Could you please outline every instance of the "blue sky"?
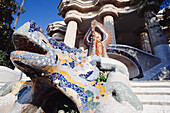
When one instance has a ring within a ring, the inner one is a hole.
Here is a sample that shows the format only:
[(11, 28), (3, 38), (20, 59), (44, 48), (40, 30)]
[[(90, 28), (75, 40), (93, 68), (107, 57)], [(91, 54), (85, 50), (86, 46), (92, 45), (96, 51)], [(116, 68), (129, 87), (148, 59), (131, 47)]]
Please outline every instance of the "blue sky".
[[(25, 8), (26, 12), (20, 15), (16, 28), (16, 29), (21, 26), (28, 21), (31, 20), (35, 21), (38, 25), (42, 27), (45, 32), (46, 32), (46, 29), (49, 23), (52, 23), (56, 21), (60, 21), (64, 19), (60, 16), (58, 14), (59, 11), (58, 11), (57, 7), (60, 1), (61, 0), (26, 0), (24, 6), (24, 10)], [(17, 2), (21, 4), (22, 2), (22, 0), (17, 0)], [(16, 18), (16, 16), (13, 17)], [(12, 26), (13, 28), (13, 23)]]
[[(57, 7), (60, 1), (61, 0), (26, 0), (25, 5), (24, 3), (24, 8), (26, 11), (26, 12), (20, 15), (16, 28), (16, 29), (21, 26), (25, 23), (30, 20), (34, 20), (37, 24), (41, 26), (46, 33), (46, 29), (49, 23), (52, 23), (56, 21), (60, 21), (64, 19), (60, 16), (58, 14), (59, 11), (58, 11)], [(23, 0), (17, 0), (21, 5), (22, 1)], [(16, 18), (16, 16), (13, 17)], [(13, 28), (13, 23), (12, 26)]]

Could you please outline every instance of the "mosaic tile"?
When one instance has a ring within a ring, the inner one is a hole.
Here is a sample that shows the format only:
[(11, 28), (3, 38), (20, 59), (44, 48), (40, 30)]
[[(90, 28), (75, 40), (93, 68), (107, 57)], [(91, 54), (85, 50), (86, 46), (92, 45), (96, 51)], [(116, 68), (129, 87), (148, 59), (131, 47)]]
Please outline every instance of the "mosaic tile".
[[(95, 81), (99, 75), (99, 70), (96, 66), (91, 64), (93, 55), (87, 56), (84, 51), (76, 48), (71, 48), (67, 46), (62, 42), (58, 42), (51, 38), (47, 37), (42, 29), (33, 21), (28, 22), (29, 27), (23, 27), (22, 37), (18, 35), (20, 31), (16, 31), (17, 37), (14, 32), (13, 38), (15, 46), (21, 50), (17, 50), (11, 53), (11, 59), (15, 65), (17, 61), (18, 63), (19, 61), (18, 68), (22, 69), (22, 66), (27, 66), (21, 71), (28, 73), (30, 69), (39, 70), (36, 72), (43, 73), (48, 73), (45, 77), (49, 79), (53, 84), (56, 89), (60, 91), (70, 98), (76, 103), (78, 108), (80, 112), (84, 113), (95, 112), (99, 104), (108, 99), (113, 97), (111, 91), (116, 90), (120, 93), (122, 88), (126, 91), (121, 93), (120, 101), (124, 99), (122, 96), (126, 96), (125, 101), (129, 102), (132, 106), (139, 105), (140, 107), (138, 100), (130, 90), (125, 86), (120, 83), (112, 83), (112, 84), (101, 82)], [(99, 24), (100, 27), (104, 29), (100, 24), (95, 21), (92, 23), (94, 28), (96, 25), (94, 24)], [(106, 42), (101, 43), (108, 45), (110, 41), (110, 37)], [(92, 48), (92, 54), (96, 54)], [(114, 87), (118, 84), (121, 87)], [(23, 41), (21, 46), (20, 41)], [(99, 55), (98, 58), (102, 58)], [(127, 90), (130, 93), (126, 93)], [(23, 34), (25, 36), (23, 39)], [(37, 76), (44, 77), (40, 75)], [(134, 99), (136, 101), (131, 101)], [(29, 60), (25, 59), (29, 58)]]

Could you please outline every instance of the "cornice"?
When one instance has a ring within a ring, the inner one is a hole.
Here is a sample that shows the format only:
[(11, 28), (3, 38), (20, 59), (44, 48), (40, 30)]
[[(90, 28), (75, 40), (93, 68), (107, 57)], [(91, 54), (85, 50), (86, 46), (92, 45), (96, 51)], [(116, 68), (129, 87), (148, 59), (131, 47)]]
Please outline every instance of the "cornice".
[(76, 21), (79, 25), (82, 21), (82, 18), (81, 20), (82, 14), (75, 10), (71, 10), (67, 12), (64, 19), (64, 20), (67, 25), (69, 21)]
[(61, 0), (59, 5), (58, 6), (59, 13), (58, 14), (63, 16), (64, 18), (66, 11), (67, 11), (71, 9), (79, 10), (80, 11), (84, 12), (88, 11), (93, 10), (97, 7), (94, 7), (97, 5), (99, 0), (95, 0), (91, 1), (91, 0), (86, 1), (80, 0)]
[(99, 10), (85, 13), (80, 12), (76, 10), (70, 10), (66, 13), (65, 18), (65, 20), (64, 20), (66, 24), (71, 20), (73, 20), (77, 22), (78, 24), (82, 24), (80, 23), (85, 19), (90, 19), (94, 18), (98, 16), (99, 19), (102, 20), (104, 16), (108, 15), (112, 15), (115, 19), (116, 18), (120, 15), (118, 14), (122, 14), (123, 13), (124, 14), (132, 12), (138, 9), (133, 9), (130, 7), (119, 8), (115, 6), (112, 4), (106, 4), (102, 6)]
[(105, 5), (106, 4), (112, 4), (116, 7), (119, 8), (123, 8), (124, 10), (124, 7), (128, 7), (127, 6), (132, 8), (133, 10), (134, 8), (131, 7), (130, 2), (132, 0), (61, 0), (59, 5), (58, 6), (59, 11), (59, 15), (63, 15), (61, 16), (65, 17), (65, 13), (66, 15), (67, 11), (72, 10), (76, 10), (80, 12), (85, 13), (92, 11), (96, 11), (100, 10), (101, 6)]

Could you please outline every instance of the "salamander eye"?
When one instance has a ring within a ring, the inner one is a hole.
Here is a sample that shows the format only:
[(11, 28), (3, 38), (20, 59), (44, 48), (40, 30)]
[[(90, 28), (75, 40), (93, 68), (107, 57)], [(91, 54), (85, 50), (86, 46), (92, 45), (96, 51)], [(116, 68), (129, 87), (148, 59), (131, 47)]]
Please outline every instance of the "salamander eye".
[(56, 58), (55, 62), (56, 64), (58, 60), (58, 56), (56, 54)]
[(48, 43), (44, 40), (41, 40), (46, 44)]

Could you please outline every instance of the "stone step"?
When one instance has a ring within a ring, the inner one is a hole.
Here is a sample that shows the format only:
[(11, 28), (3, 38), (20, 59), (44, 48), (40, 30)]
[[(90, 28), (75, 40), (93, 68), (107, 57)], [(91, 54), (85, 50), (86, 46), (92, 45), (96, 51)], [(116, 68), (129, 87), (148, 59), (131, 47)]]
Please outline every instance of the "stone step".
[(143, 108), (143, 109), (142, 113), (170, 113), (170, 106), (166, 105), (145, 105), (144, 103)]
[(148, 104), (163, 105), (170, 105), (170, 95), (137, 95), (137, 96), (142, 103), (144, 104)]
[(136, 88), (131, 88), (133, 92), (137, 94), (138, 95), (143, 95), (147, 94), (154, 95), (152, 94), (163, 95), (170, 95), (170, 88), (166, 88), (166, 87), (161, 88), (157, 87), (159, 88), (155, 87), (143, 88), (144, 87), (140, 88), (138, 87)]
[(132, 88), (135, 87), (169, 87), (170, 89), (170, 81), (131, 81), (130, 84)]

